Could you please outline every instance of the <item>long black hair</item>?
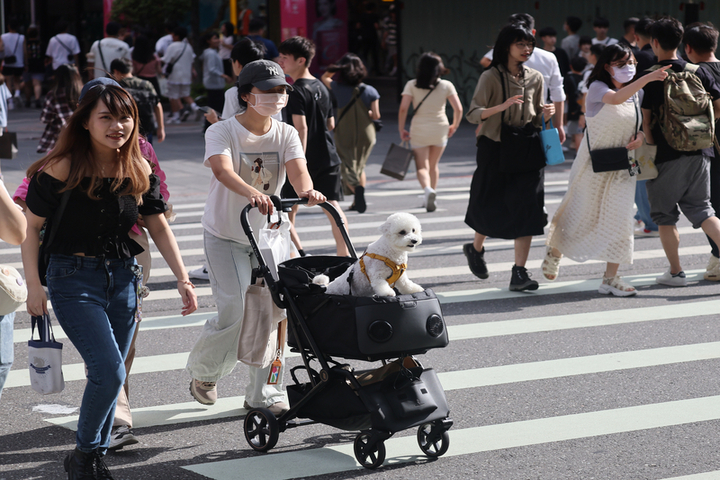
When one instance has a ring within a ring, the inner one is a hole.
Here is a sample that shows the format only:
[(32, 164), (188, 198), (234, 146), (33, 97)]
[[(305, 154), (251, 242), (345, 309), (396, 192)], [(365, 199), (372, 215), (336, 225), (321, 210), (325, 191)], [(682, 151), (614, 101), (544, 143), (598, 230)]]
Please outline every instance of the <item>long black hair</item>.
[(134, 61), (141, 64), (146, 64), (152, 61), (155, 57), (155, 46), (150, 40), (148, 36), (144, 34), (141, 34), (136, 37), (134, 47), (131, 56)]
[(509, 51), (512, 44), (521, 41), (526, 41), (532, 45), (534, 49), (536, 45), (536, 41), (529, 27), (524, 23), (513, 23), (503, 27), (498, 36), (494, 47), (491, 67), (495, 67), (499, 65), (507, 66), (509, 59)]
[(353, 87), (359, 85), (367, 75), (366, 69), (361, 59), (356, 55), (352, 53), (347, 53), (338, 61), (332, 65), (328, 66), (327, 71), (333, 73), (338, 71), (338, 78), (339, 82)]
[(618, 43), (605, 47), (600, 55), (596, 64), (587, 80), (587, 84), (588, 88), (594, 81), (600, 81), (606, 84), (610, 89), (615, 89), (615, 85), (613, 83), (611, 74), (605, 69), (605, 66), (617, 61), (621, 60), (627, 56), (633, 57), (632, 52), (629, 46)]
[(423, 89), (432, 89), (437, 83), (442, 75), (446, 75), (449, 71), (444, 65), (440, 56), (432, 52), (426, 52), (421, 55), (418, 63), (416, 75), (416, 87)]

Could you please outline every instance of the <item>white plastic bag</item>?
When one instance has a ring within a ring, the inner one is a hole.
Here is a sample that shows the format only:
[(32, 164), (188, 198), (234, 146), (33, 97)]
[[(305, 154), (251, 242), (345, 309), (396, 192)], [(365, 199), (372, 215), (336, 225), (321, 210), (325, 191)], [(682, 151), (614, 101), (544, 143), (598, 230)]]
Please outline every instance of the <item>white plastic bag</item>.
[[(44, 395), (63, 392), (65, 384), (62, 369), (62, 343), (55, 341), (49, 317), (46, 313), (43, 317), (32, 317), (31, 339), (28, 344), (29, 370), (32, 389)], [(40, 340), (34, 340), (34, 334), (36, 323)]]
[(290, 236), (290, 224), (286, 214), (282, 213), (280, 226), (276, 223), (269, 224), (267, 228), (264, 228), (259, 231), (259, 237), (258, 246), (273, 278), (277, 281), (279, 279), (277, 266), (290, 258), (291, 246), (292, 244)]

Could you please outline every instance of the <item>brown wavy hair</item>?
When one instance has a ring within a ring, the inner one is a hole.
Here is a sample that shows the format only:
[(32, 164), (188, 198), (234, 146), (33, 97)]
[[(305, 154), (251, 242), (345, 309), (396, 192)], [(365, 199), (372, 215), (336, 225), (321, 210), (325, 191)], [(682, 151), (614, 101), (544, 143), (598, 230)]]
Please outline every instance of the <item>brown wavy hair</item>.
[(112, 188), (119, 195), (132, 195), (140, 205), (143, 195), (150, 187), (146, 166), (148, 162), (141, 154), (138, 139), (138, 107), (128, 92), (118, 86), (101, 84), (90, 89), (85, 95), (61, 132), (56, 145), (49, 154), (32, 164), (26, 172), (29, 179), (40, 170), (52, 166), (66, 157), (70, 159), (70, 171), (65, 181), (66, 185), (61, 191), (71, 190), (77, 187), (86, 176), (91, 178), (90, 184), (86, 192), (91, 199), (99, 199), (95, 193), (102, 183), (102, 172), (101, 167), (92, 156), (90, 133), (85, 127), (93, 110), (101, 100), (108, 108), (111, 115), (115, 117), (132, 117), (134, 124), (130, 137), (118, 151), (118, 166)]

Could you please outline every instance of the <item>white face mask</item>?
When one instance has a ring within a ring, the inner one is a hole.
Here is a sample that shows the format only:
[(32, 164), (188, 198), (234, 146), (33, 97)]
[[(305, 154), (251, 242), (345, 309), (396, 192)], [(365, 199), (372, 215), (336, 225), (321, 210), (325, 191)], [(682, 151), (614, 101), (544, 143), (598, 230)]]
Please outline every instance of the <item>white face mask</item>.
[(636, 73), (636, 65), (627, 65), (620, 67), (612, 67), (613, 71), (612, 77), (617, 81), (623, 84), (631, 81), (634, 77)]
[(253, 105), (248, 102), (248, 106), (256, 110), (261, 116), (272, 116), (279, 113), (287, 104), (289, 94), (283, 93), (259, 94), (249, 93), (255, 97), (255, 104)]

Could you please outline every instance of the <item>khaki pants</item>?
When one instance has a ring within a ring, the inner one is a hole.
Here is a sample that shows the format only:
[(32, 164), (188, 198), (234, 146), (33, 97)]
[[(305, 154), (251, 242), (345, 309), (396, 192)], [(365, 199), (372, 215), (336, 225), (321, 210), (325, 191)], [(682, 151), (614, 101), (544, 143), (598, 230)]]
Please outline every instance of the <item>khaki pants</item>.
[[(126, 378), (117, 400), (113, 427), (125, 425), (132, 427), (132, 416), (129, 404), (129, 388), (128, 381), (135, 354), (135, 344), (138, 334), (139, 328), (139, 324), (137, 324), (125, 362)], [(144, 252), (136, 256), (137, 263), (143, 267), (143, 284), (146, 285), (150, 275), (151, 265), (151, 259), (148, 235), (145, 229), (141, 228), (141, 236), (130, 231), (130, 238), (138, 243), (144, 250)]]

